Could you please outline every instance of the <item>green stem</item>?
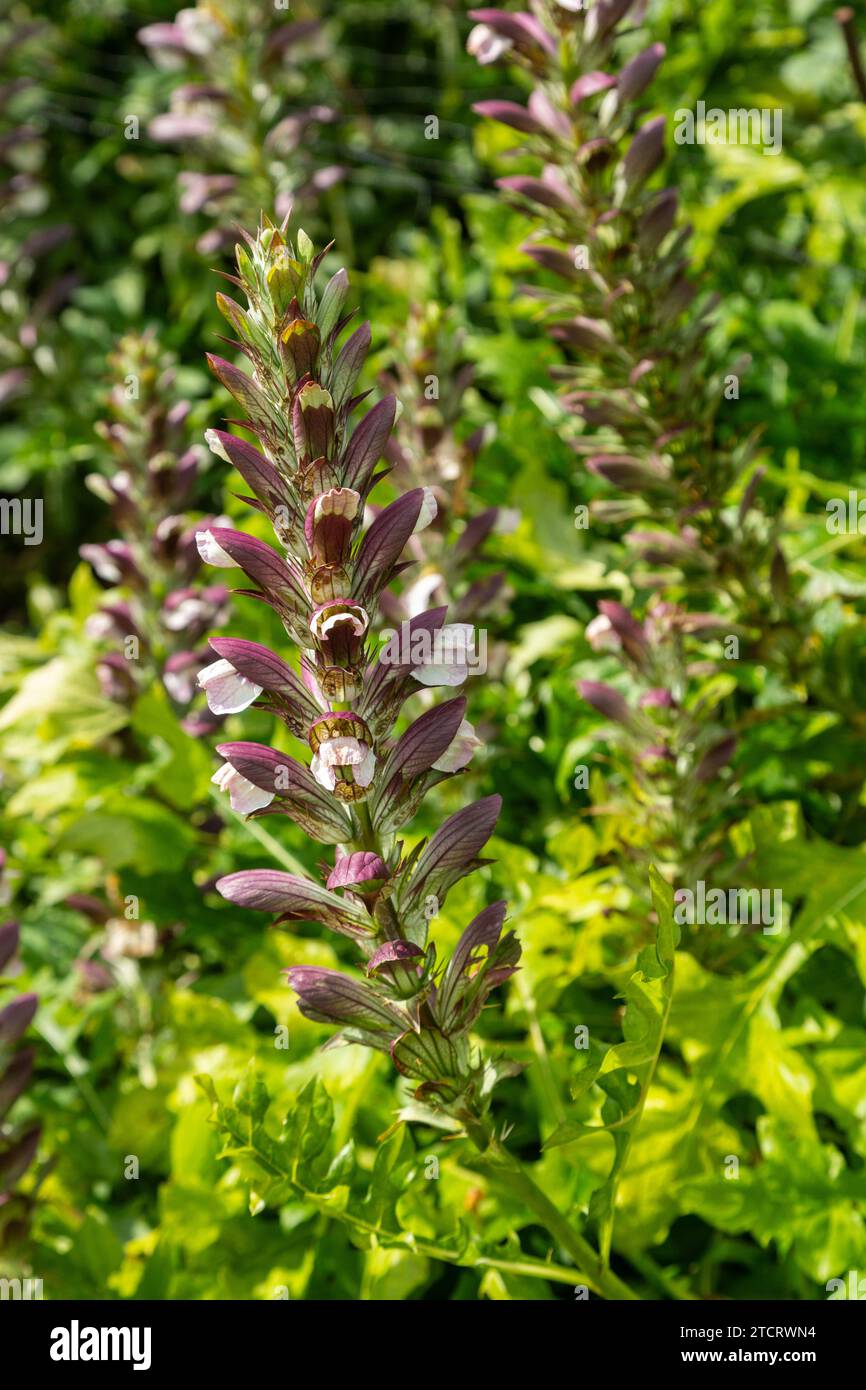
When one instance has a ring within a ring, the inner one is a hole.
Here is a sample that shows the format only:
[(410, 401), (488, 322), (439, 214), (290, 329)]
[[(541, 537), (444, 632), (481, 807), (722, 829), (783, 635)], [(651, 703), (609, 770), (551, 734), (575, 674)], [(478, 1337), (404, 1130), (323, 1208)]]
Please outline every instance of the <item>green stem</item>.
[(493, 1179), (520, 1199), (538, 1218), (540, 1222), (575, 1261), (578, 1268), (574, 1273), (577, 1281), (579, 1271), (588, 1287), (606, 1299), (617, 1301), (638, 1301), (638, 1296), (604, 1264), (601, 1258), (588, 1241), (575, 1230), (567, 1219), (536, 1184), (523, 1167), (500, 1143), (495, 1140), (483, 1156), (490, 1161), (489, 1173)]
[(383, 858), (378, 836), (373, 825), (368, 803), (364, 800), (356, 803), (354, 808), (361, 832), (360, 845), (361, 849), (379, 854)]
[(535, 997), (523, 974), (518, 974), (517, 979), (518, 992), (526, 1012), (531, 1044), (536, 1057), (540, 1090), (549, 1110), (554, 1127), (566, 1122), (567, 1116), (562, 1102), (538, 1016)]
[[(325, 1216), (327, 1221), (338, 1221), (374, 1243), (384, 1244), (393, 1248), (406, 1248), (419, 1255), (467, 1268), (491, 1268), (518, 1275), (543, 1278), (573, 1286), (583, 1278), (589, 1287), (594, 1287), (591, 1278), (578, 1269), (524, 1255), (509, 1259), (488, 1255), (479, 1255), (472, 1244), (457, 1251), (416, 1237), (408, 1230), (392, 1231), (349, 1210), (338, 1210), (330, 1206), (322, 1213), (322, 1198), (319, 1194), (307, 1188), (300, 1177), (298, 1160), (293, 1161), (290, 1167), (282, 1168), (276, 1165), (251, 1142), (248, 1135), (230, 1122), (224, 1125), (240, 1151), (247, 1152), (270, 1176), (288, 1181), (298, 1195)], [(634, 1297), (626, 1291), (623, 1297)], [(587, 1245), (590, 1256), (595, 1255)]]
[(630, 1264), (643, 1275), (647, 1282), (658, 1290), (664, 1298), (676, 1301), (697, 1301), (699, 1296), (693, 1292), (675, 1276), (669, 1274), (660, 1268), (651, 1257), (642, 1252), (628, 1250), (624, 1252)]

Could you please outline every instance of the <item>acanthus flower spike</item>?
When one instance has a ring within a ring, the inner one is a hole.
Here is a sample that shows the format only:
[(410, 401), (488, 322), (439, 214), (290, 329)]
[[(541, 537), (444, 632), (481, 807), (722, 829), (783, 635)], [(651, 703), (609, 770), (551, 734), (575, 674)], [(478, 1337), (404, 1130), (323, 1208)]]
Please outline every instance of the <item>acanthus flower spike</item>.
[[(731, 858), (724, 841), (737, 778), (737, 727), (758, 714), (743, 708), (765, 677), (734, 681), (725, 668), (734, 649), (796, 694), (826, 711), (842, 708), (846, 699), (825, 670), (826, 641), (810, 584), (785, 560), (783, 509), (762, 506), (763, 468), (756, 467), (760, 430), (745, 434), (721, 419), (725, 401), (737, 399), (747, 356), (723, 363), (711, 328), (716, 305), (690, 264), (690, 226), (678, 224), (679, 194), (660, 177), (666, 146), (666, 117), (652, 109), (653, 81), (666, 54), (663, 43), (644, 43), (622, 64), (619, 43), (645, 20), (646, 6), (631, 0), (598, 0), (590, 6), (540, 4), (553, 43), (529, 42), (521, 17), (494, 11), (473, 12), (488, 28), (483, 43), (476, 33), (468, 46), (481, 62), (514, 64), (533, 88), (524, 108), (492, 97), (480, 104), (479, 113), (519, 132), (508, 155), (528, 156), (519, 174), (497, 182), (532, 221), (526, 250), (557, 287), (531, 289), (565, 358), (552, 372), (562, 389), (561, 430), (589, 475), (589, 515), (603, 524), (626, 524), (622, 538), (634, 590), (653, 594), (640, 621), (615, 601), (603, 601), (585, 631), (590, 649), (621, 655), (628, 698), (606, 682), (578, 680), (582, 700), (614, 726), (603, 735), (609, 748), (626, 750), (619, 770), (623, 816), (651, 821), (650, 844), (663, 844), (674, 872), (701, 872)], [(598, 493), (605, 483), (619, 494), (615, 502)], [(715, 698), (707, 696), (706, 678), (715, 679)]]
[[(206, 632), (227, 621), (230, 594), (225, 584), (200, 584), (204, 553), (195, 533), (209, 537), (221, 528), (205, 519), (196, 526), (184, 511), (206, 452), (200, 445), (186, 446), (184, 425), (190, 405), (172, 399), (174, 369), (151, 333), (123, 338), (109, 362), (118, 381), (110, 395), (111, 416), (96, 428), (113, 455), (116, 471), (110, 476), (95, 472), (86, 479), (92, 492), (109, 505), (121, 537), (102, 544), (82, 544), (80, 554), (102, 582), (127, 592), (102, 604), (87, 620), (86, 633), (102, 647), (96, 668), (104, 693), (118, 702), (129, 703), (158, 675), (190, 735), (211, 733), (233, 706), (209, 699), (209, 708), (190, 708), (196, 696), (195, 674), (204, 654), (197, 647)], [(209, 562), (225, 566), (237, 563), (213, 542), (206, 547)], [(128, 381), (138, 382), (138, 394), (129, 394)]]
[[(277, 913), (280, 920), (314, 919), (357, 943), (366, 972), (362, 981), (332, 970), (295, 966), (287, 976), (307, 1017), (342, 1025), (333, 1043), (361, 1043), (390, 1053), (399, 1072), (419, 1082), (418, 1096), (479, 1130), (493, 1080), (510, 1068), (485, 1061), (469, 1043), (468, 1031), (488, 993), (514, 970), (520, 951), (511, 934), (499, 941), (506, 905), (496, 906), (496, 931), (471, 927), (450, 975), (443, 975), (428, 936), (434, 898), (437, 913), (454, 882), (488, 862), (478, 857), (495, 826), (500, 799), (492, 796), (451, 815), (431, 838), (406, 854), (394, 833), (412, 819), (428, 789), (461, 773), (479, 745), (460, 695), (426, 710), (396, 739), (392, 734), (404, 701), (425, 685), (462, 685), (468, 675), (471, 626), (445, 623), (445, 607), (418, 613), (404, 623), (406, 642), (371, 653), (384, 591), (407, 567), (414, 537), (436, 518), (435, 490), (422, 482), (368, 518), (367, 497), (389, 468), (376, 472), (396, 414), (393, 397), (379, 402), (351, 430), (350, 419), (364, 397), (353, 395), (371, 338), (365, 324), (341, 343), (349, 278), (339, 269), (320, 293), (314, 283), (320, 259), (302, 230), (293, 245), (282, 228), (265, 219), (257, 235), (238, 248), (238, 277), (250, 308), (219, 298), (229, 322), (243, 322), (241, 350), (253, 366), (252, 376), (222, 358), (211, 358), (212, 369), (241, 406), (259, 448), (223, 431), (208, 432), (212, 450), (237, 467), (254, 496), (247, 500), (273, 523), (277, 549), (232, 528), (211, 526), (197, 538), (200, 557), (219, 568), (239, 567), (257, 587), (252, 593), (275, 609), (299, 655), (299, 671), (269, 648), (234, 637), (212, 639), (215, 658), (198, 675), (214, 710), (237, 713), (251, 705), (268, 709), (311, 748), (308, 766), (264, 744), (222, 743), (223, 765), (213, 778), (238, 810), (253, 816), (288, 814), (314, 839), (339, 846), (325, 884), (275, 870), (249, 870), (226, 876), (216, 886), (236, 906)], [(447, 981), (445, 1010), (434, 1014), (438, 979)]]
[[(203, 257), (232, 250), (232, 222), (258, 203), (264, 188), (282, 217), (295, 198), (313, 206), (322, 193), (344, 179), (344, 167), (328, 161), (321, 133), (345, 122), (333, 101), (334, 87), (322, 58), (323, 25), (317, 20), (287, 21), (285, 3), (251, 4), (244, 0), (208, 0), (207, 4), (181, 7), (171, 23), (153, 22), (138, 30), (138, 41), (171, 84), (169, 107), (149, 120), (148, 137), (163, 147), (181, 147), (176, 178), (180, 210), (187, 218), (208, 219), (196, 245)], [(246, 331), (244, 310), (235, 304), (232, 318), (234, 331), (242, 340)], [(255, 101), (241, 99), (238, 79), (255, 93)], [(335, 145), (347, 145), (345, 129)], [(297, 100), (298, 90), (308, 94), (300, 106)]]

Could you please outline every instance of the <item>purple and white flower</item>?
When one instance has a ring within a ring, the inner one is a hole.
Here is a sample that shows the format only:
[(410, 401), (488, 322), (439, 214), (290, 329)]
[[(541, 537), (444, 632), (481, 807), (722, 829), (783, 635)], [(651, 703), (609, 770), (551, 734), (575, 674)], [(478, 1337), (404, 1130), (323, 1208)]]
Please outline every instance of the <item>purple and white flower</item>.
[(262, 693), (263, 688), (242, 675), (223, 657), (199, 670), (197, 681), (199, 688), (205, 691), (209, 708), (214, 714), (225, 715), (237, 713), (249, 707)]

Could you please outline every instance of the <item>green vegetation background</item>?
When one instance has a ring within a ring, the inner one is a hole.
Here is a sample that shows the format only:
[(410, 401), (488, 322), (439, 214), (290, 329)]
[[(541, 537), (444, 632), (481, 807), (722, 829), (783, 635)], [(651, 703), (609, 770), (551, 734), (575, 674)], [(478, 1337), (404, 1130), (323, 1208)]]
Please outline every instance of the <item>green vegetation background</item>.
[[(125, 712), (100, 695), (84, 623), (100, 591), (77, 546), (112, 534), (83, 477), (110, 465), (94, 429), (112, 384), (106, 359), (119, 335), (153, 325), (191, 399), (190, 442), (230, 411), (202, 364), (217, 339), (212, 263), (194, 248), (206, 223), (177, 210), (178, 151), (148, 141), (147, 118), (164, 108), (167, 82), (135, 40), (138, 27), (174, 16), (169, 1), (57, 0), (44, 43), (20, 61), (34, 78), (33, 119), (42, 130), (37, 170), (49, 200), (15, 228), (0, 219), (0, 260), (47, 221), (70, 223), (71, 238), (18, 272), (1, 292), (0, 367), (28, 366), (32, 385), (0, 418), (0, 492), (45, 498), (44, 545), (3, 537), (0, 738), (7, 908), (22, 924), (24, 971), (13, 984), (39, 992), (37, 1076), (21, 1105), (44, 1118), (30, 1235), (3, 1262), (41, 1277), (50, 1298), (572, 1299), (575, 1273), (545, 1235), (515, 1197), (501, 1194), (462, 1147), (425, 1128), (381, 1140), (401, 1100), (386, 1059), (352, 1048), (322, 1055), (327, 1030), (300, 1017), (279, 972), (290, 963), (338, 964), (342, 950), (313, 925), (280, 932), (224, 903), (209, 886), (218, 874), (269, 862), (259, 829), (215, 813), (209, 748), (184, 736), (157, 688)], [(471, 774), (473, 790), (504, 795), (492, 867), (453, 895), (437, 930), (447, 943), (492, 893), (510, 898), (525, 965), (480, 1031), (528, 1066), (496, 1103), (513, 1147), (551, 1198), (579, 1219), (612, 1165), (610, 1135), (579, 1135), (563, 1147), (541, 1148), (563, 1122), (593, 1123), (599, 1101), (580, 1091), (576, 1025), (613, 1044), (621, 1037), (621, 995), (654, 930), (633, 900), (616, 847), (645, 833), (588, 807), (604, 803), (601, 772), (587, 792), (574, 789), (574, 766), (602, 749), (596, 716), (576, 698), (575, 680), (606, 675), (582, 634), (600, 596), (630, 597), (613, 541), (573, 529), (571, 509), (583, 495), (574, 456), (561, 438), (548, 373), (556, 355), (523, 295), (525, 222), (492, 191), (508, 133), (478, 122), (469, 108), (484, 95), (514, 96), (501, 70), (481, 70), (463, 51), (469, 24), (460, 4), (368, 1), (319, 6), (328, 41), (305, 77), (319, 101), (336, 94), (352, 113), (347, 143), (323, 152), (349, 169), (310, 220), (334, 236), (374, 339), (368, 386), (400, 347), (411, 303), (447, 308), (476, 370), (457, 433), (496, 424), (472, 482), (477, 504), (519, 508), (519, 529), (494, 539), (493, 557), (508, 574), (509, 598), (492, 634), (508, 655), (492, 679), (470, 683), (471, 713), (489, 739)], [(788, 747), (768, 746), (757, 729), (741, 758), (751, 770), (737, 841), (796, 910), (798, 939), (735, 942), (720, 960), (681, 950), (669, 1029), (618, 1191), (613, 1265), (645, 1297), (823, 1298), (826, 1281), (866, 1267), (866, 825), (861, 765), (866, 648), (855, 640), (838, 652), (838, 686), (851, 695), (848, 723), (801, 729)], [(719, 340), (752, 356), (737, 420), (765, 424), (762, 454), (803, 563), (827, 593), (828, 611), (866, 595), (863, 539), (828, 545), (823, 502), (866, 483), (866, 183), (866, 109), (854, 92), (832, 6), (819, 0), (655, 0), (647, 24), (669, 51), (651, 100), (662, 113), (695, 103), (784, 108), (784, 151), (680, 147), (672, 159), (707, 282), (720, 293)], [(118, 919), (132, 896), (159, 937), (155, 954), (113, 965), (108, 989), (90, 989), (78, 963), (100, 957), (104, 929), (68, 899), (87, 893)], [(67, 304), (41, 326), (37, 351), (21, 346), (19, 323), (44, 282), (69, 272), (79, 281)], [(845, 842), (828, 843), (809, 779), (830, 764), (848, 808)], [(217, 463), (202, 477), (196, 507), (243, 515)], [(280, 824), (275, 848), (316, 871), (317, 848)], [(228, 630), (264, 641), (278, 635), (249, 605)], [(227, 1149), (197, 1076), (211, 1077), (235, 1141)], [(254, 1133), (282, 1146), (269, 1177), (251, 1156)], [(257, 734), (236, 719), (230, 737), (270, 737), (265, 716)], [(141, 117), (139, 141), (124, 138), (128, 114)], [(424, 139), (426, 116), (440, 118), (439, 140)], [(740, 1156), (740, 1179), (725, 1178), (726, 1156)]]

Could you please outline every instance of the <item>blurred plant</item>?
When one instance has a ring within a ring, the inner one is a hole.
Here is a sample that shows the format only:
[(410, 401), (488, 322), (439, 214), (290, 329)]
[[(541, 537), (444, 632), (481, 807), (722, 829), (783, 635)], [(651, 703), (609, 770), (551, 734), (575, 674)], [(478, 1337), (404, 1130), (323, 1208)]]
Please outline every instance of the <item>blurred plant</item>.
[(495, 426), (484, 424), (463, 440), (458, 435), (464, 394), (474, 379), (475, 368), (463, 355), (465, 332), (456, 325), (456, 314), (430, 301), (423, 307), (413, 303), (401, 341), (394, 341), (390, 365), (381, 374), (382, 385), (397, 396), (400, 406), (393, 434), (384, 451), (401, 484), (430, 486), (438, 509), (431, 525), (409, 541), (409, 552), (419, 567), (418, 578), (399, 595), (384, 591), (380, 602), (383, 613), (397, 622), (416, 616), (431, 604), (447, 604), (457, 622), (472, 622), (495, 611), (504, 598), (505, 575), (501, 571), (467, 582), (463, 571), (479, 555), (488, 536), (513, 528), (515, 514), (496, 506), (471, 515), (470, 492), (475, 459), (495, 434)]
[(855, 13), (852, 7), (845, 6), (838, 9), (835, 13), (835, 17), (842, 31), (845, 42), (852, 74), (858, 92), (862, 100), (866, 101), (866, 75), (860, 50)]
[[(339, 165), (321, 166), (316, 156), (316, 129), (340, 120), (333, 106), (309, 101), (316, 67), (321, 63), (322, 33), (317, 20), (292, 21), (280, 6), (251, 4), (244, 0), (200, 0), (196, 7), (180, 9), (173, 22), (147, 25), (138, 36), (160, 67), (181, 79), (171, 92), (170, 110), (151, 119), (147, 132), (154, 141), (188, 148), (197, 166), (178, 173), (181, 212), (191, 216), (203, 214), (216, 224), (198, 238), (198, 250), (205, 256), (231, 246), (236, 238), (230, 223), (248, 218), (253, 207), (274, 206), (282, 218), (293, 201), (313, 199), (339, 181), (344, 172)], [(321, 81), (322, 91), (329, 94), (329, 83)]]
[[(8, 18), (0, 27), (0, 53), (5, 81), (0, 89), (0, 107), (5, 129), (0, 145), (3, 182), (0, 198), (0, 303), (3, 311), (0, 335), (0, 409), (4, 410), (17, 399), (27, 397), (30, 410), (39, 379), (53, 379), (58, 373), (56, 342), (58, 312), (80, 280), (74, 269), (54, 255), (71, 242), (74, 229), (56, 213), (52, 201), (47, 155), (46, 129), (49, 119), (46, 92), (35, 72), (37, 58), (53, 47), (54, 35), (46, 21)], [(45, 272), (45, 262), (62, 267), (52, 274)]]
[(205, 452), (200, 445), (184, 446), (184, 423), (191, 407), (186, 400), (172, 401), (173, 369), (152, 333), (124, 337), (109, 362), (117, 379), (110, 396), (112, 419), (99, 423), (98, 432), (110, 447), (119, 471), (109, 478), (97, 472), (86, 479), (91, 490), (110, 506), (121, 537), (103, 544), (87, 543), (79, 551), (102, 581), (118, 588), (86, 624), (90, 637), (121, 644), (122, 650), (113, 650), (99, 657), (98, 674), (106, 696), (127, 703), (160, 676), (176, 710), (187, 714), (183, 726), (189, 734), (209, 733), (220, 721), (212, 712), (188, 709), (196, 694), (195, 679), (203, 654), (194, 647), (207, 630), (227, 621), (229, 593), (225, 586), (194, 585), (202, 565), (195, 544), (196, 523), (178, 510), (189, 502)]
[[(663, 159), (665, 118), (654, 118), (635, 131), (642, 97), (663, 58), (663, 46), (655, 43), (638, 54), (616, 76), (595, 67), (611, 59), (620, 24), (634, 7), (633, 0), (607, 0), (584, 14), (550, 6), (549, 29), (530, 16), (475, 10), (496, 38), (496, 56), (506, 53), (536, 80), (527, 107), (496, 101), (478, 103), (475, 110), (530, 134), (529, 149), (545, 161), (541, 178), (522, 174), (498, 180), (499, 186), (541, 221), (524, 249), (544, 268), (567, 282), (561, 290), (534, 292), (545, 305), (552, 336), (577, 357), (555, 373), (565, 386), (563, 407), (580, 422), (571, 443), (591, 474), (617, 487), (629, 501), (594, 504), (594, 516), (618, 522), (647, 516), (670, 530), (632, 533), (625, 538), (638, 560), (653, 570), (642, 577), (651, 588), (685, 579), (692, 594), (729, 595), (737, 620), (761, 632), (753, 652), (796, 672), (810, 654), (802, 650), (800, 614), (790, 593), (777, 536), (779, 526), (755, 502), (762, 474), (753, 475), (739, 510), (725, 504), (754, 459), (758, 439), (732, 440), (716, 417), (725, 398), (725, 373), (737, 379), (747, 362), (740, 361), (722, 371), (703, 349), (714, 300), (704, 297), (694, 313), (687, 313), (696, 296), (685, 252), (689, 228), (675, 229), (678, 193), (646, 186)], [(490, 62), (493, 38), (479, 56)], [(478, 29), (469, 44), (478, 52)]]
[[(0, 1248), (17, 1243), (26, 1229), (32, 1204), (31, 1199), (15, 1192), (18, 1183), (35, 1158), (41, 1134), (41, 1126), (37, 1123), (17, 1131), (7, 1125), (7, 1115), (30, 1083), (36, 1053), (32, 1047), (13, 1051), (32, 1021), (38, 1004), (35, 993), (23, 993), (0, 1006)], [(0, 978), (5, 975), (18, 950), (20, 931), (17, 921), (8, 921), (0, 925)], [(0, 848), (0, 888), (5, 890), (6, 868), (6, 851)]]
[[(605, 741), (625, 794), (604, 802), (604, 813), (617, 806), (639, 830), (634, 845), (626, 846), (625, 865), (636, 893), (644, 893), (646, 858), (669, 863), (679, 882), (692, 882), (708, 875), (724, 855), (723, 838), (737, 809), (734, 785), (718, 776), (734, 755), (737, 739), (717, 720), (716, 705), (733, 686), (706, 659), (706, 650), (689, 651), (694, 641), (718, 639), (725, 633), (726, 623), (714, 614), (689, 611), (675, 604), (657, 599), (650, 602), (644, 621), (638, 621), (620, 602), (600, 600), (598, 616), (587, 625), (586, 636), (593, 651), (615, 653), (628, 671), (639, 693), (634, 707), (618, 690), (603, 681), (581, 680), (578, 687), (584, 699), (616, 728)], [(642, 842), (644, 822), (651, 827), (651, 853)]]
[[(760, 430), (742, 438), (720, 418), (720, 406), (739, 397), (739, 377), (749, 359), (723, 364), (707, 342), (715, 298), (698, 294), (686, 255), (690, 228), (676, 226), (678, 192), (650, 185), (664, 158), (664, 116), (639, 123), (643, 98), (665, 54), (658, 42), (640, 50), (615, 73), (610, 70), (625, 24), (642, 19), (646, 6), (629, 0), (601, 0), (587, 11), (540, 3), (533, 14), (478, 9), (468, 47), (483, 64), (509, 60), (533, 86), (526, 104), (489, 99), (474, 109), (528, 136), (524, 151), (543, 163), (540, 174), (518, 174), (497, 180), (502, 190), (535, 220), (525, 251), (563, 286), (530, 291), (543, 303), (550, 333), (572, 359), (557, 369), (570, 442), (591, 476), (616, 487), (625, 497), (591, 502), (587, 515), (598, 524), (639, 524), (623, 536), (636, 588), (671, 599), (651, 607), (643, 624), (619, 605), (608, 604), (588, 633), (622, 652), (642, 691), (636, 712), (615, 692), (590, 681), (581, 691), (594, 707), (620, 724), (630, 751), (627, 779), (643, 812), (649, 788), (662, 815), (661, 833), (682, 873), (731, 791), (714, 780), (734, 754), (735, 736), (717, 722), (717, 709), (739, 684), (727, 665), (733, 655), (769, 670), (784, 687), (789, 712), (801, 705), (844, 707), (823, 670), (818, 603), (826, 596), (789, 569), (781, 543), (786, 519), (758, 496), (765, 470), (754, 466)], [(717, 640), (685, 655), (683, 637)], [(756, 690), (741, 682), (746, 705), (754, 706)], [(692, 604), (715, 606), (714, 613), (690, 612)], [(720, 654), (717, 638), (733, 644)]]

